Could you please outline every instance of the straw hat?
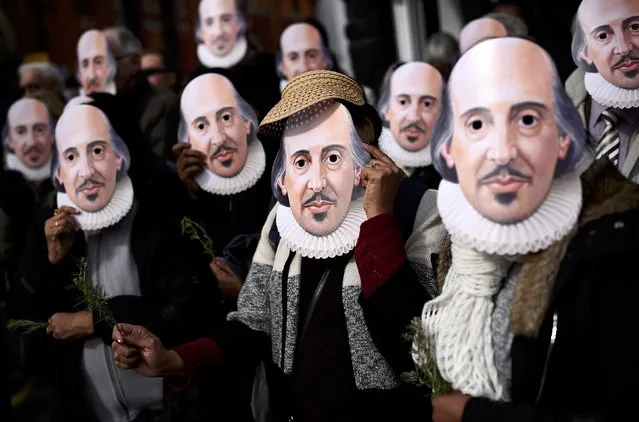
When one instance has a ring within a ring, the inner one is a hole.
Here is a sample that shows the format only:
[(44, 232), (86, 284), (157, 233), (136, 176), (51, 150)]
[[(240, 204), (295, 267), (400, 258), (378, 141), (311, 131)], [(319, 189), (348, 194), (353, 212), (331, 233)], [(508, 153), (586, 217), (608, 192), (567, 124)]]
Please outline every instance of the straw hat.
[(362, 88), (355, 80), (341, 73), (327, 70), (319, 70), (306, 72), (298, 76), (289, 82), (283, 92), (281, 100), (271, 109), (262, 121), (259, 128), (260, 134), (269, 137), (278, 138), (282, 136), (288, 118), (299, 112), (324, 101), (329, 100), (339, 101), (347, 107), (359, 132), (362, 124), (372, 125), (374, 139), (367, 140), (375, 144), (381, 132), (381, 121), (375, 109), (366, 101), (366, 97)]

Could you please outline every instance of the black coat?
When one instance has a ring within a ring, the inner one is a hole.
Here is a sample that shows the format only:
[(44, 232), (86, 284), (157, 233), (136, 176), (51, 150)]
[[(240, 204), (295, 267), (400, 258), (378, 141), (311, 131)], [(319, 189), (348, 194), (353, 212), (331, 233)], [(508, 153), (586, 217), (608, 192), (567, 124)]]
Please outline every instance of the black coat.
[[(198, 257), (197, 246), (186, 239), (180, 233), (178, 221), (162, 213), (161, 202), (141, 201), (133, 223), (131, 238), (131, 250), (137, 267), (142, 296), (119, 296), (108, 299), (108, 305), (117, 321), (144, 326), (157, 335), (167, 348), (203, 335), (212, 335), (212, 329), (221, 318), (218, 312), (219, 294), (208, 269)], [(42, 216), (28, 237), (27, 249), (19, 266), (13, 304), (14, 316), (44, 321), (57, 312), (77, 312), (78, 295), (66, 287), (72, 284), (73, 273), (78, 271), (75, 260), (86, 255), (86, 245), (82, 231), (77, 233), (71, 252), (65, 260), (55, 265), (48, 262), (46, 242), (43, 229), (45, 219), (52, 215), (51, 211)], [(82, 380), (79, 366), (84, 340), (71, 341), (55, 341), (54, 358), (56, 392), (58, 396), (54, 402), (53, 420), (85, 422), (89, 420), (82, 398)], [(111, 345), (111, 327), (104, 322), (95, 323), (95, 335), (100, 336), (107, 345)], [(94, 321), (100, 319), (94, 315)]]
[[(464, 413), (463, 422), (488, 421), (557, 421), (590, 420), (622, 421), (637, 419), (634, 400), (639, 394), (639, 341), (634, 334), (639, 323), (639, 287), (635, 259), (639, 244), (639, 186), (630, 183), (612, 166), (605, 162), (598, 162), (582, 176), (584, 204), (576, 233), (541, 252), (527, 256), (517, 281), (518, 285), (534, 286), (525, 296), (530, 305), (511, 312), (511, 323), (515, 336), (511, 351), (512, 365), (511, 403), (500, 403), (477, 398), (469, 400)], [(431, 298), (411, 283), (394, 280), (378, 290), (370, 299), (368, 310), (374, 309), (389, 318), (372, 335), (376, 344), (398, 373), (415, 369), (410, 356), (410, 344), (397, 336), (399, 327), (408, 325), (411, 319), (420, 315), (424, 303)], [(441, 285), (451, 264), (450, 249), (442, 251), (437, 277)], [(546, 309), (537, 322), (532, 317), (539, 308)], [(541, 287), (547, 287), (551, 293), (548, 299)]]

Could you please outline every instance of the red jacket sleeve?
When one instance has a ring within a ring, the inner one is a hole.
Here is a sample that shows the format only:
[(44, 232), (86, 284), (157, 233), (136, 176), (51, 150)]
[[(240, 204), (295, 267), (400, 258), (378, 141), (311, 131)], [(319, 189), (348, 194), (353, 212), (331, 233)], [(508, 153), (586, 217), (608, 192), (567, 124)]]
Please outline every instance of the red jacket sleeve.
[(403, 237), (395, 215), (391, 214), (382, 214), (366, 221), (361, 225), (359, 238), (355, 250), (355, 258), (361, 280), (362, 290), (364, 297), (368, 298), (392, 276), (397, 272), (407, 259)]

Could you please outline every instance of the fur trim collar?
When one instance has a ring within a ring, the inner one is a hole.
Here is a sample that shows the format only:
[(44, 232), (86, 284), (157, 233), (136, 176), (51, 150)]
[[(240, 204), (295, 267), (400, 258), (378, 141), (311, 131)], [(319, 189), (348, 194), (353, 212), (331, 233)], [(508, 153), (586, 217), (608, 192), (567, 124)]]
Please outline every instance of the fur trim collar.
[[(567, 249), (578, 230), (586, 224), (608, 215), (626, 212), (639, 207), (639, 186), (632, 183), (622, 176), (615, 167), (606, 160), (598, 160), (582, 175), (583, 195), (583, 205), (577, 225), (561, 240), (542, 251), (527, 255), (524, 260), (516, 285), (510, 320), (511, 327), (515, 335), (521, 335), (536, 338), (544, 320), (553, 288)], [(438, 290), (442, 289), (446, 275), (452, 264), (451, 244), (448, 238), (438, 260), (437, 282)]]

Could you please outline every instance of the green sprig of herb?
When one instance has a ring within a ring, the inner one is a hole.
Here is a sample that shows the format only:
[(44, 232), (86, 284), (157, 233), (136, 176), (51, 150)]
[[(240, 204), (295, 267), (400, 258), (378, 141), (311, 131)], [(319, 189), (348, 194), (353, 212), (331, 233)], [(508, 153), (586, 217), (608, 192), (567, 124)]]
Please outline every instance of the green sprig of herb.
[(76, 306), (85, 308), (96, 313), (99, 319), (93, 323), (96, 324), (103, 321), (112, 326), (116, 325), (116, 321), (108, 305), (107, 296), (102, 286), (93, 283), (88, 277), (88, 258), (84, 257), (77, 261), (78, 268), (78, 272), (73, 274), (73, 283), (69, 288), (74, 288), (80, 292), (80, 301)]
[(442, 377), (436, 362), (433, 344), (424, 331), (419, 318), (414, 318), (408, 328), (409, 332), (404, 337), (413, 344), (414, 348), (413, 350), (416, 355), (415, 369), (412, 378), (416, 384), (426, 386), (431, 390), (433, 395), (443, 395), (452, 393), (452, 388), (448, 382)]
[(181, 225), (182, 235), (188, 235), (191, 240), (198, 241), (202, 246), (205, 254), (213, 258), (215, 255), (215, 251), (213, 247), (213, 243), (211, 237), (207, 233), (203, 226), (197, 223), (188, 217), (183, 217), (180, 224)]
[(38, 331), (42, 329), (46, 329), (48, 326), (48, 322), (40, 322), (24, 319), (12, 319), (7, 321), (7, 329), (11, 331), (21, 331), (28, 334)]

